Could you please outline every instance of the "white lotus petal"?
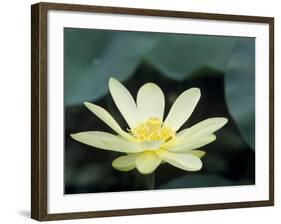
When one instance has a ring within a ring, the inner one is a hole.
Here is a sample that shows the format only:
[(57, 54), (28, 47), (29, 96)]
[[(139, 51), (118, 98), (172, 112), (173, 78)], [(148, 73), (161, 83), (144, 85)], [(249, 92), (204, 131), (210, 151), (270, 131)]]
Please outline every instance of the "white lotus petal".
[(96, 131), (91, 131), (87, 132), (82, 132), (74, 134), (71, 134), (71, 137), (77, 141), (98, 148), (113, 151), (129, 153), (134, 153), (142, 151), (142, 150), (138, 144), (124, 139), (118, 136), (113, 135), (109, 133)]
[(205, 151), (197, 150), (192, 150), (187, 153), (190, 154), (191, 154), (200, 158), (201, 158), (207, 153)]
[(112, 97), (117, 107), (131, 129), (135, 127), (141, 122), (136, 105), (136, 104), (132, 96), (125, 86), (124, 86), (117, 80), (113, 78), (110, 78), (109, 85), (109, 89)]
[(156, 168), (160, 165), (161, 161), (160, 157), (154, 152), (152, 151), (145, 151), (139, 155), (136, 160), (136, 167), (140, 173), (145, 174), (149, 174), (155, 171)]
[(201, 148), (201, 147), (206, 145), (216, 140), (216, 136), (212, 134), (204, 137), (198, 138), (197, 138), (192, 141), (189, 141), (189, 139), (184, 140), (179, 142), (179, 143), (172, 147), (166, 149), (172, 152), (186, 152), (194, 149)]
[(163, 143), (161, 146), (162, 147), (167, 149), (168, 148), (174, 147), (176, 145), (180, 142), (179, 139), (175, 138), (173, 138), (169, 140), (168, 141)]
[(210, 118), (202, 121), (189, 128), (185, 129), (178, 133), (177, 138), (181, 139), (182, 140), (186, 139), (190, 139), (190, 141), (197, 138), (197, 139), (203, 137), (207, 136), (213, 133), (222, 127), (227, 123), (228, 119), (221, 117), (217, 117), (219, 118)]
[(133, 141), (135, 138), (126, 132), (122, 130), (120, 126), (119, 125), (109, 113), (103, 108), (94, 104), (88, 102), (84, 102), (85, 106), (98, 117), (118, 134), (125, 138)]
[(116, 169), (120, 171), (128, 171), (134, 169), (136, 165), (135, 165), (138, 154), (128, 154), (130, 155), (121, 156), (117, 158), (112, 162), (112, 166)]
[(160, 87), (153, 83), (145, 83), (139, 90), (137, 96), (137, 107), (141, 116), (142, 116), (142, 120), (144, 120), (152, 117), (156, 117), (160, 119), (162, 122), (164, 113), (165, 101), (164, 95)]
[(124, 152), (129, 153), (136, 153), (144, 151), (144, 149), (142, 149), (141, 145), (136, 142), (129, 141), (125, 139), (118, 136), (114, 137), (116, 138), (103, 138), (101, 141), (103, 144), (111, 149), (115, 149), (114, 151)]
[(94, 131), (91, 131), (87, 132), (82, 132), (74, 134), (71, 134), (70, 136), (77, 141), (78, 141), (85, 144), (98, 148), (103, 149), (107, 149), (107, 147), (100, 141), (101, 137), (110, 137), (114, 136), (115, 137), (114, 135), (104, 132)]
[(139, 143), (143, 149), (151, 149), (149, 150), (155, 149), (159, 149), (161, 145), (162, 145), (164, 141), (162, 140), (158, 141), (151, 141), (143, 142)]
[(177, 131), (188, 119), (191, 115), (195, 108), (200, 98), (200, 90), (197, 88), (191, 88), (182, 93), (176, 100), (173, 105), (164, 123), (166, 125), (170, 127), (175, 131)]
[(181, 169), (188, 171), (197, 171), (201, 169), (202, 167), (202, 163), (200, 159), (198, 157), (191, 154), (185, 153), (175, 153), (169, 152), (165, 150), (158, 150), (157, 153), (161, 159), (174, 166)]

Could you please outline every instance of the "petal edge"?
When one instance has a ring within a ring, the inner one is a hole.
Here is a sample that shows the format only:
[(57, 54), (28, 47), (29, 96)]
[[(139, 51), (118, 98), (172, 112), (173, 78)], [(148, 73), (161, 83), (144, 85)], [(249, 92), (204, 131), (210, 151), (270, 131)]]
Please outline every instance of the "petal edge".
[(109, 90), (112, 97), (118, 109), (126, 121), (130, 128), (134, 128), (139, 122), (140, 124), (139, 116), (136, 104), (131, 94), (125, 86), (115, 78), (110, 78), (109, 83)]
[(176, 100), (172, 106), (166, 119), (165, 120), (164, 125), (166, 125), (170, 127), (175, 131), (177, 131), (188, 119), (191, 115), (195, 108), (199, 100), (201, 95), (200, 90), (199, 88), (190, 88), (182, 93)]
[(152, 151), (145, 151), (138, 156), (136, 160), (136, 167), (140, 173), (145, 174), (149, 174), (155, 171), (158, 166), (160, 165), (161, 161), (160, 157), (154, 152)]
[(156, 117), (160, 119), (162, 121), (163, 119), (165, 103), (165, 98), (163, 93), (160, 87), (157, 85), (153, 83), (145, 83), (139, 90), (137, 96), (137, 107), (141, 116), (143, 120), (147, 119), (151, 117)]
[(157, 153), (162, 160), (180, 169), (182, 169), (188, 171), (197, 171), (201, 169), (202, 167), (202, 161), (196, 156), (190, 154), (184, 153), (174, 153), (163, 150), (158, 150)]
[(111, 128), (117, 133), (123, 137), (129, 140), (132, 140), (132, 142), (135, 138), (126, 132), (122, 130), (118, 123), (115, 120), (110, 114), (110, 113), (103, 108), (99, 106), (88, 102), (84, 102), (84, 105), (93, 113), (98, 117)]
[(130, 155), (121, 156), (113, 160), (112, 163), (113, 168), (120, 171), (129, 171), (135, 168), (135, 163), (137, 156), (137, 154), (128, 154)]

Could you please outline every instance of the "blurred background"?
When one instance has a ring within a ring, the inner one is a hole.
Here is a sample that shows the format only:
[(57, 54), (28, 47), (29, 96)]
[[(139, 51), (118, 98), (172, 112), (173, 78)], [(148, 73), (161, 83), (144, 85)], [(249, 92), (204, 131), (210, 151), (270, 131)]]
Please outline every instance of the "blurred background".
[(94, 148), (75, 141), (69, 135), (77, 132), (98, 130), (113, 133), (113, 131), (83, 105), (83, 101), (90, 101), (107, 109), (113, 116), (124, 130), (128, 127), (114, 104), (108, 90), (108, 82), (110, 77), (114, 77), (123, 83), (135, 97), (139, 88), (146, 82), (154, 82), (162, 88), (166, 98), (165, 114), (166, 116), (174, 100), (185, 90), (192, 87), (200, 87), (202, 96), (191, 117), (181, 129), (186, 128), (207, 118), (218, 116), (230, 119), (227, 125), (216, 133), (217, 140), (203, 148), (207, 153), (203, 159), (203, 169), (197, 172), (186, 172), (167, 164), (160, 165), (155, 174), (155, 189), (227, 186), (255, 184), (255, 53), (255, 38), (180, 34), (114, 31), (88, 29), (64, 28), (64, 87), (65, 147), (64, 172), (65, 194), (124, 191), (135, 190), (146, 190), (149, 184), (147, 176), (139, 174), (136, 170), (125, 172), (116, 171), (111, 165), (112, 160), (122, 154)]

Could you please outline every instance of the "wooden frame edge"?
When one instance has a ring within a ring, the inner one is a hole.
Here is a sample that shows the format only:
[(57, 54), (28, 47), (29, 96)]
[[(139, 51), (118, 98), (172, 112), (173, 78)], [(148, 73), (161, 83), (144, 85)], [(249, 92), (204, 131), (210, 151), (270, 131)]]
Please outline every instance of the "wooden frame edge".
[[(99, 6), (71, 4), (53, 3), (42, 2), (31, 6), (31, 38), (32, 42), (31, 47), (31, 135), (31, 218), (40, 221), (91, 218), (117, 216), (181, 212), (211, 210), (269, 206), (274, 206), (274, 17), (247, 16), (206, 13), (196, 12), (172, 11), (150, 9), (130, 8)], [(52, 214), (48, 214), (47, 207), (47, 14), (48, 10), (60, 10), (107, 13), (171, 17), (234, 21), (266, 23), (269, 24), (269, 63), (269, 79), (270, 99), (269, 112), (270, 116), (269, 127), (270, 132), (269, 135), (270, 140), (269, 147), (270, 172), (269, 179), (269, 200), (259, 201), (208, 204), (200, 205), (178, 206), (119, 210), (97, 211), (68, 213)]]
[(47, 10), (40, 3), (31, 6), (31, 38), (32, 42), (31, 47), (31, 218), (38, 220), (44, 220), (47, 215)]
[(169, 10), (149, 9), (139, 8), (114, 7), (108, 6), (86, 5), (74, 4), (54, 3), (44, 2), (40, 2), (39, 5), (47, 10), (61, 10), (83, 12), (92, 12), (105, 13), (122, 14), (139, 15), (167, 17), (190, 18), (198, 19), (219, 20), (238, 21), (247, 22), (270, 23), (273, 19), (273, 17), (257, 16), (240, 15), (230, 14), (210, 13), (200, 12), (175, 11)]
[(35, 148), (39, 148), (38, 139), (36, 136), (36, 129), (39, 130), (39, 123), (38, 119), (39, 115), (38, 108), (39, 108), (38, 103), (39, 103), (38, 94), (38, 72), (36, 69), (39, 65), (37, 48), (39, 48), (38, 34), (34, 31), (39, 29), (38, 18), (38, 5), (34, 5), (31, 9), (31, 29), (32, 27), (31, 36), (31, 42), (32, 40), (31, 48), (31, 217), (38, 220), (39, 214), (39, 190), (34, 187), (38, 185), (39, 169), (39, 163), (35, 162), (38, 157), (38, 150)]
[(212, 204), (196, 205), (182, 206), (160, 207), (132, 209), (111, 210), (99, 211), (80, 212), (68, 213), (47, 214), (41, 221), (46, 221), (65, 220), (74, 219), (97, 218), (107, 217), (124, 216), (142, 215), (149, 214), (177, 213), (185, 212), (200, 211), (216, 210), (229, 209), (246, 208), (257, 207), (262, 207), (273, 206), (273, 202), (269, 200), (263, 201), (253, 201), (245, 202), (223, 203)]
[(273, 206), (274, 204), (274, 191), (275, 186), (274, 174), (275, 176), (274, 167), (274, 115), (274, 64), (274, 60), (275, 56), (274, 49), (274, 18), (270, 18), (272, 19), (269, 22), (269, 167), (269, 199), (272, 203)]

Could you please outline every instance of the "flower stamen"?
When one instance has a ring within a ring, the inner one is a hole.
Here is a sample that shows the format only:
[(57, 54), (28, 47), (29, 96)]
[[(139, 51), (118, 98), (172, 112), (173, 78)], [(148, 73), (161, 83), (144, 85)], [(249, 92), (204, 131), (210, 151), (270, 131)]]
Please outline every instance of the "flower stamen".
[(163, 125), (163, 123), (159, 118), (155, 117), (150, 117), (145, 121), (141, 123), (136, 127), (130, 130), (129, 130), (137, 140), (138, 142), (151, 141), (163, 140), (165, 142), (175, 137), (175, 133), (170, 127)]

